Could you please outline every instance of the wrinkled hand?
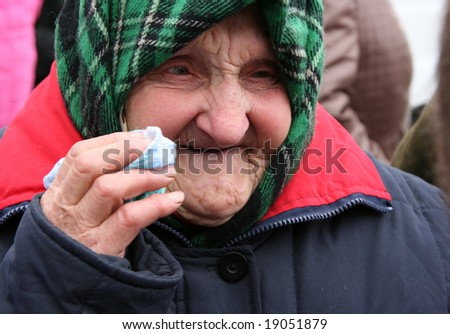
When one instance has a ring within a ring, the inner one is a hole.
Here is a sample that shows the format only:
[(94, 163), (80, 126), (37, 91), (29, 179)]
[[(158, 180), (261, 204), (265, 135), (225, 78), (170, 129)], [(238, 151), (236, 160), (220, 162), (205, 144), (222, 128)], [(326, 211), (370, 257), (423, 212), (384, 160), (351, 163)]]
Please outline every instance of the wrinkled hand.
[(131, 202), (124, 202), (145, 192), (165, 187), (173, 181), (176, 173), (172, 166), (162, 172), (145, 170), (123, 170), (123, 167), (136, 158), (151, 142), (140, 134), (120, 132), (79, 142), (74, 145), (67, 155), (56, 178), (40, 200), (44, 214), (55, 226), (74, 239), (98, 253), (124, 257), (126, 248), (141, 230), (161, 217), (167, 216), (177, 210), (184, 200), (184, 194), (180, 192), (154, 194), (147, 198)]

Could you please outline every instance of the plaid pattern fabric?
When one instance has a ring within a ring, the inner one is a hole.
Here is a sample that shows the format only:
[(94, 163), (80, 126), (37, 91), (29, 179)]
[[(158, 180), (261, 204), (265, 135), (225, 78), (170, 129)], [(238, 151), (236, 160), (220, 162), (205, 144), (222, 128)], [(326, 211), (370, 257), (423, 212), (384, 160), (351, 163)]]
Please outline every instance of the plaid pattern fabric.
[[(128, 92), (138, 78), (160, 64), (193, 39), (216, 23), (254, 2), (250, 0), (144, 0), (66, 0), (58, 21), (56, 32), (56, 54), (59, 83), (69, 112), (76, 127), (85, 138), (120, 131), (120, 115)], [(257, 0), (262, 7), (273, 48), (282, 70), (283, 82), (288, 92), (292, 109), (292, 125), (287, 138), (246, 206), (230, 221), (221, 227), (189, 235), (191, 231), (183, 231), (194, 246), (222, 245), (231, 237), (249, 229), (263, 216), (299, 164), (299, 160), (312, 135), (315, 108), (323, 64), (322, 19), (322, 0)], [(165, 222), (182, 231), (184, 225), (178, 223), (174, 217), (169, 217)]]

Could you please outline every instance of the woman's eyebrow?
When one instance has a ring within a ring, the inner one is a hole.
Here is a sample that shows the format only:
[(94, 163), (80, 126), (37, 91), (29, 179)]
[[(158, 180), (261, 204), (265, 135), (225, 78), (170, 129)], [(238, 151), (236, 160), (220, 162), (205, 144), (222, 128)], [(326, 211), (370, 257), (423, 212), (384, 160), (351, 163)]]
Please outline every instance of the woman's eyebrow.
[(165, 60), (161, 65), (166, 64), (164, 63), (170, 62), (182, 60), (190, 61), (191, 60), (191, 56), (190, 55), (182, 54), (180, 55), (175, 55)]
[(271, 67), (275, 69), (279, 70), (280, 66), (278, 62), (275, 60), (267, 58), (256, 58), (258, 59), (254, 59), (248, 62), (247, 65), (256, 66), (264, 66)]

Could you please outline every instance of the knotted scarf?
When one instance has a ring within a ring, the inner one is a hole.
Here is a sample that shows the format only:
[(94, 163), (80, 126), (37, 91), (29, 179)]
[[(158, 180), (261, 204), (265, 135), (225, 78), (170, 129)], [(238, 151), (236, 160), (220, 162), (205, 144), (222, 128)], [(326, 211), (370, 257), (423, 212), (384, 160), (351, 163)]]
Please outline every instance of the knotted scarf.
[[(85, 139), (121, 130), (120, 117), (127, 94), (135, 82), (143, 75), (159, 65), (200, 34), (225, 18), (255, 2), (251, 0), (152, 0), (66, 0), (57, 24), (55, 43), (59, 84), (70, 115), (74, 124)], [(314, 117), (323, 62), (322, 17), (322, 2), (318, 0), (262, 0), (256, 2), (260, 5), (275, 55), (280, 65), (283, 83), (286, 87), (291, 104), (292, 122), (288, 135), (248, 202), (230, 221), (218, 228), (195, 230), (187, 227), (173, 216), (162, 219), (163, 223), (183, 234), (192, 246), (201, 247), (221, 246), (229, 239), (245, 232), (260, 220), (298, 167), (301, 155), (311, 139), (314, 126)]]

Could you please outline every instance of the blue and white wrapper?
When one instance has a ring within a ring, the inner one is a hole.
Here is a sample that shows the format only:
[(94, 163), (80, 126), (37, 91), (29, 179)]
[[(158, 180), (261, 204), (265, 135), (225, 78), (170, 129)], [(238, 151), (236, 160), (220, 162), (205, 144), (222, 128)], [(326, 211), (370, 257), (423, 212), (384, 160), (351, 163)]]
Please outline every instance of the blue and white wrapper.
[(64, 161), (64, 158), (62, 158), (58, 160), (58, 161), (47, 175), (43, 178), (43, 182), (45, 189), (48, 189), (49, 187), (56, 177), (56, 176), (60, 169)]
[(176, 154), (176, 144), (169, 139), (163, 136), (160, 128), (150, 126), (142, 130), (135, 130), (132, 132), (143, 133), (144, 137), (148, 138), (152, 140), (151, 144), (150, 144), (139, 158), (133, 161), (123, 169), (160, 169), (167, 166), (175, 164)]
[[(140, 157), (132, 161), (129, 165), (125, 166), (124, 170), (137, 169), (161, 169), (167, 166), (174, 165), (176, 158), (176, 144), (172, 141), (162, 135), (162, 130), (158, 127), (150, 126), (145, 129), (139, 130), (133, 130), (133, 132), (143, 133), (144, 137), (148, 138), (152, 140)], [(64, 158), (61, 158), (54, 166), (50, 172), (43, 179), (44, 186), (47, 190), (54, 180), (62, 165)], [(139, 199), (144, 198), (154, 193), (165, 193), (165, 187), (157, 190), (143, 194), (137, 198)]]

